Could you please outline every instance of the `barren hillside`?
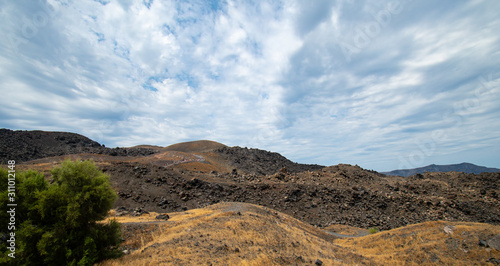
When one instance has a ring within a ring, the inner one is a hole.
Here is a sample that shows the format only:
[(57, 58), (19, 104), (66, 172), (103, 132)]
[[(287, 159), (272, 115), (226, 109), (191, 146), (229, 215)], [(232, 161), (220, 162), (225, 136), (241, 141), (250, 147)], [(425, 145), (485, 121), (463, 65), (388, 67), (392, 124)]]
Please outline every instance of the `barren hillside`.
[(177, 213), (168, 213), (168, 218), (155, 219), (159, 213), (145, 213), (140, 216), (133, 212), (114, 211), (109, 217), (121, 222), (126, 234), (126, 241), (122, 247), (127, 255), (119, 259), (106, 261), (99, 265), (334, 265), (409, 265), (432, 264), (459, 265), (496, 265), (499, 261), (500, 251), (490, 247), (500, 235), (500, 226), (476, 223), (448, 222), (427, 222), (395, 229), (361, 237), (337, 237), (328, 232), (311, 226), (283, 213), (264, 207), (242, 203), (221, 203), (204, 208)]

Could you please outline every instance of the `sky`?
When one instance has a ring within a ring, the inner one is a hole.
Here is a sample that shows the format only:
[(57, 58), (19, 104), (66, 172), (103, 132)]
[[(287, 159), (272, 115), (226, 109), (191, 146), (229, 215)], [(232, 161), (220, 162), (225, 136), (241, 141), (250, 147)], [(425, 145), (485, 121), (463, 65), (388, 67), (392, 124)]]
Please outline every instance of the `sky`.
[(179, 142), (205, 139), (217, 141), (227, 145), (262, 149), (278, 152), (295, 162), (328, 165), (346, 163), (380, 171), (420, 167), (430, 164), (450, 164), (467, 162), (500, 169), (500, 1), (492, 0), (450, 1), (372, 0), (200, 1), (118, 0), (0, 0), (0, 95), (0, 129), (66, 131), (82, 134), (109, 147), (126, 147), (143, 144), (166, 146)]

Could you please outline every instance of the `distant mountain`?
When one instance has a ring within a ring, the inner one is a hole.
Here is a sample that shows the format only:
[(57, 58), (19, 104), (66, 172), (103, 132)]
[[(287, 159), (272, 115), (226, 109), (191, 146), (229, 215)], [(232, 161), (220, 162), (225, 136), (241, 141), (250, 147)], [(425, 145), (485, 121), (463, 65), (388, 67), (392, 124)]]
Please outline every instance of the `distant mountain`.
[(437, 165), (433, 164), (423, 167), (411, 169), (405, 169), (395, 170), (388, 172), (383, 172), (383, 174), (395, 176), (402, 176), (406, 177), (414, 175), (418, 173), (422, 174), (426, 172), (449, 172), (451, 171), (468, 173), (479, 174), (485, 172), (500, 172), (500, 169), (494, 168), (490, 168), (482, 166), (475, 165), (470, 163), (459, 163), (461, 164), (443, 165)]

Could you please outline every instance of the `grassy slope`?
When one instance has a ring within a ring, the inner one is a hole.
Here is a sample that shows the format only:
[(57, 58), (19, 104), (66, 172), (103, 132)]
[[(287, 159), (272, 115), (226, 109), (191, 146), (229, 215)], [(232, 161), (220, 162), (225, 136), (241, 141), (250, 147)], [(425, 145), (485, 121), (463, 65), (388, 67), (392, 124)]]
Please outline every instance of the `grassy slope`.
[[(135, 249), (132, 253), (119, 259), (103, 262), (102, 265), (159, 265), (163, 264), (188, 265), (301, 265), (314, 263), (319, 259), (326, 265), (360, 264), (377, 265), (400, 265), (435, 264), (462, 265), (487, 264), (489, 258), (500, 258), (500, 251), (478, 246), (479, 239), (486, 239), (500, 233), (500, 226), (476, 223), (448, 222), (428, 222), (404, 227), (358, 238), (335, 238), (321, 230), (299, 221), (287, 215), (256, 205), (240, 203), (221, 203), (204, 208), (169, 214), (171, 218), (167, 221), (159, 223), (154, 220), (155, 213), (138, 217), (115, 217), (119, 222), (124, 223), (126, 246)], [(443, 230), (445, 225), (457, 226), (452, 235), (445, 234)], [(360, 229), (339, 227), (337, 232), (347, 229), (351, 232), (364, 230)]]
[[(409, 265), (485, 265), (490, 258), (500, 258), (500, 251), (483, 247), (478, 245), (479, 240), (489, 239), (495, 235), (500, 233), (500, 226), (497, 226), (481, 223), (451, 222), (440, 221), (426, 222), (386, 231), (360, 238), (350, 239), (338, 239), (333, 242), (344, 247), (350, 247), (353, 251), (366, 257), (371, 258), (379, 264), (386, 265), (402, 264)], [(445, 233), (443, 229), (448, 225), (456, 226), (456, 228), (451, 235)]]

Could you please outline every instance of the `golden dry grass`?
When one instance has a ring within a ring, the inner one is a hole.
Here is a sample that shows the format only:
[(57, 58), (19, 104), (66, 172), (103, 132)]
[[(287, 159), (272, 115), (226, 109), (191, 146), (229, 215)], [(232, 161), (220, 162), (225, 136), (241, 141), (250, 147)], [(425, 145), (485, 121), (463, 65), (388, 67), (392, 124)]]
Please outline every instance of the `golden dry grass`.
[[(338, 239), (333, 242), (344, 247), (350, 248), (357, 253), (372, 259), (378, 264), (383, 265), (474, 265), (488, 265), (488, 258), (500, 258), (500, 251), (479, 246), (478, 243), (480, 239), (483, 240), (488, 239), (495, 235), (500, 233), (500, 226), (478, 223), (434, 221), (417, 224), (378, 233), (359, 238), (351, 239)], [(449, 235), (444, 232), (444, 227), (448, 225), (455, 226), (453, 234)]]
[[(319, 229), (299, 221), (289, 216), (264, 207), (242, 203), (221, 203), (204, 208), (169, 214), (171, 218), (164, 223), (154, 219), (157, 213), (135, 217), (126, 216), (116, 217), (111, 213), (109, 219), (114, 219), (123, 224), (125, 229), (136, 230), (127, 233), (126, 246), (135, 249), (132, 253), (121, 258), (103, 262), (99, 265), (293, 265), (311, 265), (319, 259), (326, 265), (353, 265), (357, 264), (376, 265), (489, 265), (488, 258), (500, 258), (499, 251), (483, 247), (478, 245), (479, 239), (487, 239), (500, 233), (500, 226), (479, 223), (449, 222), (442, 221), (421, 223), (357, 238), (336, 238)], [(366, 232), (365, 229), (336, 225), (327, 229), (344, 234), (357, 234)], [(450, 224), (456, 227), (452, 235), (444, 234), (443, 227)]]
[(330, 225), (332, 226), (325, 227), (324, 230), (331, 232), (332, 232), (345, 235), (351, 235), (358, 236), (365, 235), (369, 234), (368, 230), (366, 229), (345, 225)]
[[(326, 265), (342, 265), (345, 261), (370, 262), (346, 249), (331, 244), (332, 237), (320, 230), (296, 220), (286, 215), (250, 204), (234, 203), (222, 203), (202, 209), (192, 210), (182, 213), (168, 214), (172, 217), (167, 222), (154, 225), (158, 228), (153, 231), (148, 231), (149, 237), (142, 236), (141, 246), (131, 254), (118, 259), (104, 262), (100, 265), (211, 265), (262, 265), (306, 264), (314, 263), (318, 258)], [(119, 217), (123, 222), (125, 218)]]

